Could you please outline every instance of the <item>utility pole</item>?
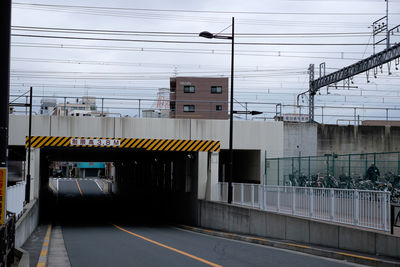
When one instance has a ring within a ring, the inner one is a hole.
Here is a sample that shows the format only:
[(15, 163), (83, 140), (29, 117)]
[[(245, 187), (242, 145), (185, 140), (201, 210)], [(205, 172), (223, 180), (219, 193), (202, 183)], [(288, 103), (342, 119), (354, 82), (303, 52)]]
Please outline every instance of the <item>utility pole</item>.
[(310, 64), (308, 71), (309, 69), (309, 121), (310, 123), (314, 122), (314, 99), (316, 92), (315, 88), (314, 87), (314, 77), (315, 79), (314, 72), (314, 64)]
[(0, 206), (1, 210), (0, 219), (0, 223), (3, 224), (5, 219), (5, 207), (6, 195), (5, 197), (7, 178), (8, 156), (8, 136), (9, 114), (9, 84), (10, 62), (10, 42), (11, 20), (11, 0), (0, 0), (0, 34), (1, 38), (0, 47)]
[(390, 40), (389, 23), (389, 0), (385, 0), (386, 2), (386, 41), (387, 47), (385, 48), (389, 48), (390, 46)]
[(28, 149), (27, 169), (26, 181), (25, 198), (25, 202), (28, 203), (30, 202), (31, 181), (31, 173), (30, 175), (31, 167), (31, 151), (32, 131), (32, 108), (33, 104), (32, 103), (33, 89), (34, 88), (30, 87), (30, 95), (29, 100), (30, 98), (29, 107), (29, 120), (28, 139), (28, 145), (27, 149)]

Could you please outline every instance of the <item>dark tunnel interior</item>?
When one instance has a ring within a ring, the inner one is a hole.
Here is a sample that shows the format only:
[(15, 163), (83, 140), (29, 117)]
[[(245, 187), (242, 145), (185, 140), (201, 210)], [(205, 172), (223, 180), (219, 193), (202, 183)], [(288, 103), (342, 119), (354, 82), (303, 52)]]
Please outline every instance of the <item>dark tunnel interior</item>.
[[(40, 152), (40, 222), (53, 222), (61, 224), (85, 225), (117, 223), (164, 224), (178, 223), (195, 224), (197, 219), (197, 153), (179, 152), (134, 151), (125, 149), (109, 148), (42, 148)], [(96, 189), (96, 179), (84, 178), (72, 178), (60, 177), (54, 178), (50, 166), (55, 162), (111, 162), (114, 168), (111, 179), (105, 182), (107, 189), (102, 192)]]

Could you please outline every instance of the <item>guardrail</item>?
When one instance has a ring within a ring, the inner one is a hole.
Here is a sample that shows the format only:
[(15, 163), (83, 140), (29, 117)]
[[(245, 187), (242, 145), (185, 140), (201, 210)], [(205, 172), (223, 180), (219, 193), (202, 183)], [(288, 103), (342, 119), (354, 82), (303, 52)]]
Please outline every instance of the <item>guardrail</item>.
[[(280, 186), (268, 186), (253, 184), (233, 183), (233, 204), (261, 209), (262, 210), (275, 212), (283, 214), (288, 214), (313, 219), (345, 224), (389, 232), (390, 230), (390, 193), (383, 191), (324, 188)], [(228, 183), (219, 183), (218, 188), (218, 193), (219, 201), (227, 202), (228, 188)]]
[(15, 223), (16, 221), (15, 214), (9, 213), (7, 214), (8, 218), (6, 222), (6, 223), (0, 226), (0, 267), (11, 266), (14, 262), (14, 258), (15, 236)]
[(17, 184), (13, 186), (7, 187), (7, 191), (6, 195), (7, 199), (6, 203), (7, 207), (6, 210), (15, 214), (17, 218), (22, 214), (25, 197), (25, 182), (18, 182)]

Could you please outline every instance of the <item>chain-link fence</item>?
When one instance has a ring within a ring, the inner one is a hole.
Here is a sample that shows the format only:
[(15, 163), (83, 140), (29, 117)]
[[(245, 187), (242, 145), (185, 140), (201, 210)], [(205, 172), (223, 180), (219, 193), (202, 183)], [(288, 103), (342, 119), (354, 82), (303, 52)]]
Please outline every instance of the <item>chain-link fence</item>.
[(296, 157), (282, 158), (274, 158), (266, 159), (265, 170), (266, 184), (271, 185), (331, 188), (391, 191), (391, 202), (400, 203), (400, 152), (382, 152), (380, 153), (344, 154), (343, 155), (333, 154), (327, 154), (323, 156)]

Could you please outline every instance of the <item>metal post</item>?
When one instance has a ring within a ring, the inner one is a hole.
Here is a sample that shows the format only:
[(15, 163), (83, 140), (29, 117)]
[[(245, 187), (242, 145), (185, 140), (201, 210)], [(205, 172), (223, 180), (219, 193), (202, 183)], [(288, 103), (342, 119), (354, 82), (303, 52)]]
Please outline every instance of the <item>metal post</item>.
[[(138, 105), (139, 103), (139, 112), (138, 110), (139, 114), (140, 115), (138, 115), (140, 119), (141, 117), (141, 99), (137, 100), (139, 101)], [(175, 109), (176, 109), (176, 108), (175, 107)]]
[(66, 106), (66, 97), (64, 97), (64, 112), (63, 116), (66, 116), (67, 115)]
[(311, 160), (311, 156), (309, 156), (308, 159), (308, 175), (309, 187), (311, 183), (311, 165), (310, 167), (311, 163), (310, 165)]
[(220, 201), (222, 200), (221, 196), (221, 192), (222, 190), (221, 189), (222, 183), (218, 182), (217, 191), (218, 196), (217, 200)]
[(277, 206), (276, 209), (278, 213), (280, 210), (280, 188), (278, 185), (277, 190)]
[(248, 106), (247, 108), (248, 103), (246, 102), (245, 101), (245, 106), (246, 112), (245, 116), (246, 122), (248, 118), (247, 117), (248, 111), (247, 113), (248, 109)]
[(265, 165), (264, 180), (264, 185), (267, 185), (268, 172), (267, 170), (268, 164), (267, 155), (267, 151), (265, 151), (265, 159), (264, 161)]
[(329, 155), (325, 156), (327, 157), (326, 159), (327, 167), (326, 171), (327, 171), (325, 183), (325, 187), (327, 187), (327, 184), (330, 171), (329, 162)]
[[(389, 116), (388, 115), (389, 111), (387, 107), (386, 109), (386, 122), (388, 122), (388, 118)], [(388, 124), (387, 123), (387, 125), (388, 125)]]
[(0, 77), (0, 169), (1, 173), (0, 177), (1, 181), (0, 190), (1, 194), (0, 199), (0, 221), (1, 223), (5, 222), (6, 216), (6, 194), (7, 178), (8, 156), (8, 138), (9, 116), (9, 85), (10, 63), (10, 40), (11, 18), (11, 0), (0, 1), (0, 34), (1, 38), (0, 47), (0, 62), (1, 66)]
[(32, 101), (33, 89), (31, 86), (30, 91), (30, 97), (29, 112), (28, 141), (28, 157), (27, 161), (28, 165), (27, 168), (26, 183), (25, 198), (25, 202), (28, 203), (30, 202), (30, 197), (31, 177), (30, 171), (31, 161), (31, 141), (32, 119), (32, 105), (33, 107)]
[(234, 17), (232, 17), (232, 31), (231, 42), (232, 40), (231, 49), (231, 82), (230, 103), (230, 117), (229, 138), (229, 165), (228, 196), (228, 203), (232, 202), (232, 191), (233, 162), (233, 102), (234, 80)]
[(310, 197), (310, 201), (309, 206), (310, 204), (310, 218), (313, 218), (314, 201), (314, 197), (313, 197), (314, 195), (313, 188), (309, 188), (310, 192), (309, 193)]
[(347, 188), (350, 189), (351, 173), (351, 156), (349, 153), (348, 158), (348, 175)]
[(330, 189), (330, 220), (333, 221), (334, 219), (334, 213), (335, 215), (334, 208), (334, 203), (335, 205), (334, 196), (334, 189)]
[(383, 192), (382, 209), (382, 215), (383, 225), (384, 231), (386, 231), (388, 230), (387, 220), (388, 210), (387, 212), (388, 207), (388, 203), (390, 207), (390, 202), (389, 204), (388, 199), (391, 198), (387, 196), (391, 193)]
[(278, 167), (277, 174), (278, 174), (277, 181), (278, 187), (280, 184), (280, 163), (279, 165), (280, 161), (278, 157), (277, 162), (277, 169)]
[(240, 204), (243, 205), (244, 203), (244, 184), (243, 183), (239, 184), (241, 185), (240, 189), (241, 187), (241, 195)]
[(104, 104), (104, 98), (102, 98), (102, 100), (101, 104), (102, 102), (101, 107), (101, 117), (103, 117), (104, 112), (103, 114)]
[(321, 109), (322, 111), (322, 124), (324, 124), (324, 109), (323, 105)]
[(255, 199), (254, 188), (254, 184), (252, 184), (251, 187), (251, 199), (252, 207), (256, 206), (255, 205)]
[(390, 48), (390, 40), (389, 23), (389, 0), (385, 0), (386, 2), (386, 37), (387, 49)]
[(298, 166), (298, 171), (299, 171), (298, 175), (298, 179), (300, 180), (301, 174), (301, 162), (302, 160), (301, 155), (301, 151), (299, 151)]
[(295, 187), (291, 187), (292, 191), (292, 215), (295, 215), (295, 208), (296, 198), (295, 194), (296, 190), (295, 192)]
[(292, 186), (294, 186), (295, 177), (294, 176), (294, 157), (290, 158), (292, 159), (291, 166), (292, 164), (292, 173), (291, 171), (292, 175), (292, 179), (291, 180)]
[(0, 51), (0, 62), (1, 66), (0, 79), (0, 168), (7, 168), (7, 159), (8, 137), (9, 113), (9, 81), (10, 59), (10, 38), (11, 16), (11, 0), (4, 0), (0, 2), (0, 10), (1, 14), (0, 18), (0, 35), (2, 39), (0, 43), (1, 48)]
[(355, 190), (354, 195), (354, 225), (358, 225), (359, 223), (359, 194), (358, 190)]
[(314, 64), (310, 64), (309, 69), (309, 121), (310, 123), (314, 122), (314, 97), (316, 93), (316, 91), (314, 85)]

